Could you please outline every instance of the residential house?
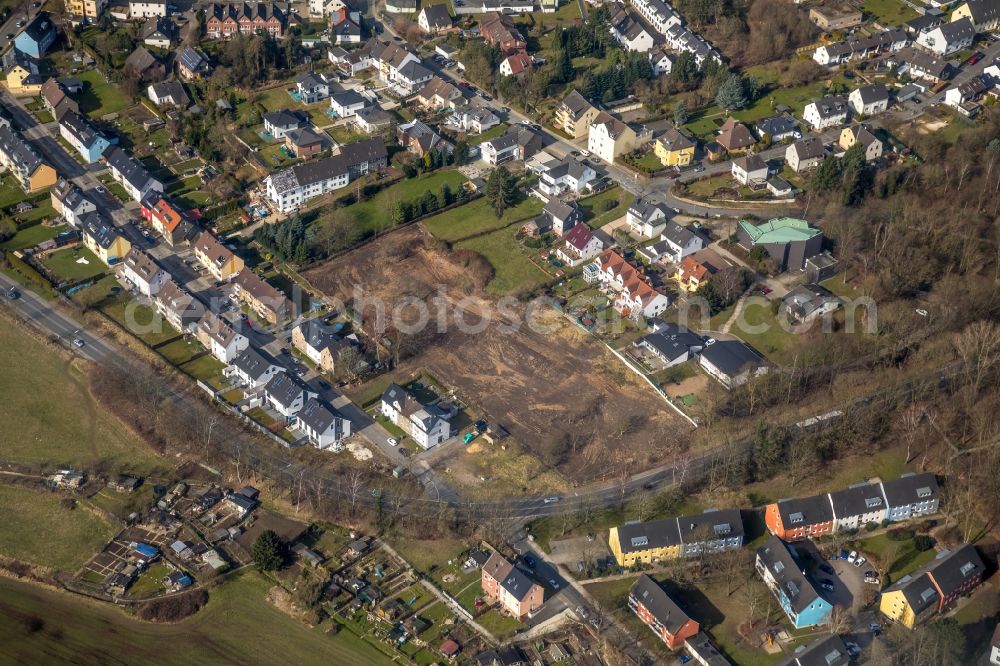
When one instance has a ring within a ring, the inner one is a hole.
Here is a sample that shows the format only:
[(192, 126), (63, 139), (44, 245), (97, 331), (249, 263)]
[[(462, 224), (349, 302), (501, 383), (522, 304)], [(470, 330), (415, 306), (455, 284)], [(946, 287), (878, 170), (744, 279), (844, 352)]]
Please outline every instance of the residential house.
[(346, 6), (338, 9), (330, 14), (330, 37), (334, 44), (357, 44), (362, 42), (362, 31), (360, 23), (360, 14), (357, 12), (350, 12)]
[(682, 225), (671, 219), (666, 224), (660, 236), (660, 242), (654, 245), (659, 259), (666, 259), (676, 264), (681, 262), (684, 258), (701, 250), (705, 247), (705, 238), (700, 234), (693, 231), (691, 227)]
[(80, 220), (80, 230), (85, 246), (89, 249), (104, 263), (110, 266), (114, 265), (122, 261), (131, 249), (131, 243), (120, 233), (115, 225), (98, 212), (91, 212), (83, 215)]
[(169, 279), (169, 274), (147, 253), (138, 247), (133, 246), (122, 263), (122, 271), (121, 276), (129, 283), (142, 295), (151, 299), (163, 286)]
[(147, 96), (157, 107), (172, 106), (181, 109), (186, 109), (190, 104), (190, 99), (183, 86), (179, 81), (172, 80), (151, 84), (147, 90)]
[(980, 33), (994, 31), (1000, 28), (1000, 4), (995, 0), (969, 0), (953, 7), (950, 19), (952, 23), (965, 18), (972, 22), (976, 31)]
[(590, 166), (571, 157), (567, 157), (540, 173), (538, 187), (541, 192), (549, 196), (558, 196), (566, 193), (579, 194), (584, 191), (589, 183), (593, 182), (597, 175), (595, 170)]
[(68, 93), (64, 85), (54, 78), (50, 78), (41, 86), (41, 94), (43, 103), (45, 107), (57, 121), (60, 120), (63, 114), (68, 111), (79, 112), (78, 104)]
[(663, 166), (672, 167), (686, 166), (692, 163), (696, 149), (696, 141), (685, 133), (675, 128), (670, 128), (654, 140), (653, 145), (654, 154), (660, 161)]
[(893, 522), (908, 520), (912, 518), (937, 513), (939, 508), (940, 492), (935, 476), (930, 473), (916, 474), (908, 473), (893, 481), (883, 482), (883, 489), (887, 503), (886, 519)]
[(46, 79), (42, 72), (39, 60), (28, 55), (15, 48), (11, 48), (2, 55), (3, 70), (5, 74), (4, 85), (16, 96), (39, 95), (43, 84)]
[(136, 75), (140, 81), (145, 81), (162, 79), (165, 74), (165, 67), (149, 50), (141, 46), (135, 49), (128, 57), (125, 61), (124, 66), (125, 71), (130, 71)]
[(50, 15), (46, 12), (39, 12), (22, 30), (13, 40), (15, 49), (33, 58), (43, 58), (56, 39), (56, 29)]
[(952, 551), (944, 550), (933, 561), (915, 573), (905, 576), (882, 592), (879, 607), (881, 613), (891, 620), (911, 629), (933, 616), (942, 612), (960, 597), (969, 593), (982, 582), (985, 570), (984, 564), (974, 546), (965, 544)]
[(283, 417), (289, 425), (294, 425), (296, 421), (296, 416), (308, 400), (318, 395), (310, 386), (293, 374), (286, 372), (278, 372), (263, 387), (262, 395), (268, 406)]
[(212, 356), (221, 362), (226, 364), (230, 363), (249, 346), (249, 339), (238, 332), (225, 320), (213, 312), (207, 311), (198, 322), (195, 329), (195, 335), (200, 344), (209, 350)]
[(351, 421), (335, 408), (327, 403), (312, 396), (303, 406), (296, 416), (296, 427), (304, 433), (315, 447), (319, 449), (330, 449), (337, 451), (342, 448), (341, 441), (351, 435)]
[(332, 144), (331, 139), (325, 134), (307, 127), (302, 129), (292, 130), (285, 133), (285, 148), (297, 158), (304, 160), (315, 156), (330, 148)]
[(776, 537), (772, 536), (757, 552), (756, 557), (755, 568), (777, 599), (782, 609), (791, 621), (793, 628), (800, 629), (825, 624), (829, 621), (833, 606), (820, 596), (812, 584), (803, 573), (802, 567), (797, 563), (786, 545)]
[(770, 137), (771, 143), (777, 143), (789, 139), (796, 139), (801, 137), (801, 133), (798, 121), (793, 116), (786, 114), (780, 114), (775, 116), (762, 119), (756, 123), (755, 128), (758, 136), (763, 139), (765, 136)]
[(715, 142), (726, 151), (731, 153), (749, 150), (752, 146), (756, 144), (756, 139), (748, 128), (733, 117), (729, 117), (722, 126)]
[(860, 86), (848, 95), (848, 105), (855, 115), (873, 116), (886, 111), (889, 104), (889, 91), (883, 83)]
[(667, 29), (664, 35), (665, 45), (678, 52), (691, 54), (697, 66), (701, 67), (708, 60), (712, 60), (718, 63), (722, 62), (720, 54), (705, 41), (700, 35), (680, 24), (676, 24)]
[(358, 111), (353, 116), (355, 125), (364, 133), (370, 135), (387, 135), (391, 133), (395, 120), (395, 116), (388, 112), (377, 106), (369, 106)]
[(330, 93), (330, 106), (335, 115), (340, 118), (348, 118), (353, 116), (359, 111), (364, 108), (370, 103), (368, 99), (364, 97), (355, 90), (347, 90), (343, 91)]
[(731, 167), (731, 173), (734, 179), (740, 184), (746, 186), (758, 186), (762, 185), (766, 182), (769, 172), (768, 164), (758, 155), (754, 154), (750, 154), (733, 160)]
[(259, 491), (251, 486), (246, 486), (236, 492), (232, 492), (228, 493), (225, 499), (225, 504), (237, 513), (240, 518), (245, 516), (256, 508), (258, 504)]
[(228, 4), (211, 4), (206, 10), (205, 29), (207, 37), (211, 39), (228, 39), (236, 34), (251, 35), (264, 32), (275, 38), (282, 38), (287, 25), (287, 16), (277, 3), (256, 2), (254, 3)]
[(758, 246), (764, 247), (781, 271), (793, 269), (800, 270), (804, 267), (806, 259), (819, 253), (822, 248), (823, 234), (822, 230), (812, 227), (804, 220), (793, 218), (774, 218), (756, 226), (744, 220), (739, 222), (737, 230), (737, 239), (739, 244), (749, 251)]
[(415, 99), (422, 108), (429, 111), (453, 110), (464, 101), (461, 91), (453, 84), (439, 77), (435, 76), (428, 81), (417, 93)]
[(210, 75), (212, 71), (212, 66), (210, 61), (203, 51), (195, 47), (185, 46), (177, 52), (176, 62), (179, 76), (183, 79), (190, 81)]
[(798, 646), (790, 657), (778, 663), (778, 666), (849, 666), (851, 659), (844, 642), (838, 634), (829, 634), (805, 644)]
[(943, 24), (920, 33), (915, 40), (916, 44), (939, 56), (949, 56), (960, 51), (971, 47), (976, 35), (976, 27), (969, 18), (962, 17), (955, 21)]
[(312, 72), (305, 72), (295, 77), (294, 82), (298, 95), (302, 103), (311, 104), (320, 101), (329, 97), (330, 91), (329, 83), (323, 75)]
[(651, 238), (660, 234), (665, 230), (670, 208), (661, 202), (642, 196), (635, 198), (627, 210), (626, 219), (630, 232), (644, 238)]
[(343, 145), (335, 149), (332, 156), (302, 164), (280, 171), (272, 172), (264, 181), (267, 198), (279, 212), (287, 213), (297, 208), (309, 200), (348, 185), (351, 180), (386, 167), (387, 161), (387, 151), (381, 139), (367, 139), (351, 144)]
[(599, 237), (595, 236), (588, 226), (584, 224), (577, 224), (563, 236), (564, 244), (556, 251), (557, 257), (571, 267), (575, 267), (592, 259), (600, 254), (604, 249), (604, 243)]
[(302, 322), (293, 328), (291, 338), (292, 346), (304, 354), (323, 371), (335, 375), (341, 371), (341, 356), (344, 350), (350, 348), (351, 344), (339, 335), (334, 327), (326, 325), (317, 319), (311, 319)]
[[(877, 32), (871, 35), (863, 36), (842, 41), (825, 43), (817, 48), (812, 57), (819, 64), (823, 66), (830, 66), (848, 62), (855, 59), (864, 60), (884, 52), (895, 52), (907, 46), (910, 40), (905, 31), (897, 28)], [(938, 20), (929, 14), (919, 18), (928, 19), (933, 22)]]
[(669, 51), (665, 45), (657, 45), (649, 53), (649, 57), (654, 76), (669, 75), (672, 71), (674, 65), (676, 61), (676, 56)]
[(263, 114), (264, 130), (275, 139), (283, 139), (289, 131), (301, 129), (308, 126), (310, 121), (306, 115), (300, 111), (291, 111), (284, 109)]
[(799, 173), (817, 168), (824, 160), (826, 153), (826, 149), (820, 137), (811, 136), (799, 140), (788, 146), (785, 151), (785, 161), (794, 172)]
[(176, 40), (178, 31), (176, 25), (172, 19), (165, 17), (152, 17), (145, 20), (140, 32), (140, 36), (142, 43), (146, 46), (151, 46), (162, 49), (168, 49), (172, 43)]
[(393, 382), (384, 392), (381, 399), (381, 413), (415, 440), (422, 448), (427, 449), (443, 442), (452, 436), (450, 420), (453, 414), (451, 409), (444, 409), (438, 404), (422, 404), (413, 393)]
[(650, 286), (641, 270), (629, 262), (616, 250), (607, 250), (599, 256), (595, 263), (599, 267), (598, 278), (605, 288), (615, 292), (614, 309), (624, 316), (636, 317), (643, 316), (649, 318), (658, 317), (670, 304), (667, 296)]
[(684, 642), (698, 633), (700, 625), (690, 618), (666, 593), (655, 580), (642, 573), (629, 591), (628, 605), (632, 612), (649, 627), (668, 648), (675, 650), (683, 646)]
[(542, 138), (531, 130), (521, 126), (512, 126), (501, 136), (481, 143), (480, 148), (482, 160), (493, 166), (515, 160), (524, 161), (529, 159), (537, 153), (542, 148)]
[(742, 385), (752, 377), (764, 374), (769, 370), (764, 358), (755, 350), (744, 343), (739, 341), (720, 340), (702, 350), (699, 359), (700, 367), (726, 387), (730, 389)]
[(541, 212), (530, 225), (533, 225), (528, 234), (535, 236), (553, 232), (558, 236), (562, 236), (575, 227), (580, 220), (580, 212), (576, 205), (562, 200), (556, 197), (551, 197)]
[(864, 16), (860, 10), (845, 4), (829, 4), (810, 7), (809, 12), (809, 19), (822, 30), (826, 32), (845, 30), (861, 25)]
[(556, 109), (555, 115), (554, 126), (567, 134), (572, 138), (580, 138), (588, 134), (590, 125), (601, 111), (592, 105), (577, 91), (573, 88)]
[(838, 309), (841, 304), (840, 299), (827, 289), (817, 284), (810, 283), (795, 287), (783, 298), (780, 312), (791, 322), (797, 324), (808, 323)]
[(980, 75), (972, 77), (964, 83), (946, 90), (945, 94), (944, 103), (956, 109), (960, 108), (963, 104), (975, 102), (984, 96), (992, 87), (993, 82), (989, 76), (984, 73)]
[(233, 280), (233, 290), (239, 300), (249, 306), (257, 316), (271, 324), (279, 324), (286, 321), (294, 316), (294, 307), (285, 294), (261, 278), (249, 268), (242, 267)]
[(51, 188), (50, 195), (53, 210), (70, 224), (75, 227), (79, 226), (79, 220), (86, 213), (96, 211), (96, 205), (84, 195), (82, 191), (70, 181), (61, 179)]
[(530, 70), (533, 66), (533, 59), (527, 54), (523, 52), (518, 52), (505, 57), (501, 62), (498, 70), (500, 75), (505, 76), (518, 76), (525, 72)]
[(626, 51), (642, 53), (650, 52), (655, 43), (654, 36), (637, 20), (626, 9), (622, 8), (613, 14), (609, 22), (609, 28), (612, 36), (621, 46)]
[(230, 378), (244, 388), (245, 393), (252, 393), (269, 382), (276, 375), (285, 371), (277, 361), (264, 350), (252, 346), (247, 348), (233, 360), (231, 364), (225, 369), (224, 375)]
[(641, 350), (649, 357), (656, 359), (662, 369), (671, 367), (687, 361), (704, 348), (704, 343), (700, 337), (692, 333), (685, 327), (665, 322), (655, 321), (653, 325), (653, 332), (642, 337), (632, 344), (637, 348)]
[(590, 126), (588, 138), (588, 150), (596, 156), (608, 163), (613, 163), (616, 158), (623, 154), (637, 150), (651, 140), (651, 132), (644, 128), (637, 131), (620, 120), (605, 112), (601, 112), (595, 117)]
[(470, 105), (458, 108), (445, 122), (448, 126), (473, 135), (478, 135), (500, 124), (500, 119), (487, 107)]
[(167, 4), (166, 0), (129, 0), (128, 5), (130, 19), (143, 19), (153, 17), (163, 17), (167, 16)]
[(695, 636), (690, 638), (685, 641), (685, 647), (688, 653), (699, 666), (732, 666), (732, 663), (720, 652), (718, 648), (704, 632), (699, 632)]
[(192, 236), (195, 226), (184, 211), (183, 211), (173, 202), (154, 191), (141, 201), (140, 214), (170, 247), (174, 247), (182, 243)]
[(842, 96), (829, 96), (809, 103), (803, 111), (803, 121), (813, 129), (819, 131), (846, 123), (849, 107), (847, 99)]
[(825, 494), (804, 498), (783, 499), (768, 505), (765, 510), (765, 523), (772, 534), (785, 541), (795, 541), (829, 534), (834, 531), (834, 514), (829, 495)]
[(662, 0), (632, 0), (632, 5), (637, 11), (650, 25), (654, 29), (661, 34), (666, 34), (671, 28), (681, 25), (682, 21), (681, 17), (674, 11), (670, 5)]
[(452, 20), (447, 5), (443, 4), (431, 4), (424, 5), (418, 15), (417, 22), (420, 28), (425, 32), (434, 34), (444, 31), (450, 30), (452, 26)]
[(956, 70), (947, 59), (928, 52), (916, 49), (912, 47), (907, 47), (892, 56), (891, 64), (896, 64), (898, 75), (909, 75), (912, 79), (924, 80), (935, 84), (951, 78)]
[(493, 552), (481, 571), (481, 587), (488, 597), (499, 604), (507, 613), (521, 621), (542, 607), (544, 598), (544, 589), (532, 581), (522, 572), (497, 552)]
[(140, 202), (153, 191), (163, 194), (164, 186), (160, 181), (151, 175), (141, 163), (122, 149), (116, 146), (112, 146), (104, 153), (104, 158), (114, 179), (124, 187), (126, 191), (135, 201)]
[(66, 0), (66, 9), (70, 23), (75, 26), (91, 23), (95, 23), (100, 17), (104, 9), (107, 4), (107, 0)]
[(201, 231), (192, 242), (192, 246), (196, 258), (212, 275), (215, 280), (222, 282), (230, 280), (242, 271), (244, 267), (244, 260), (222, 244), (209, 231)]
[(480, 19), (480, 36), (487, 45), (496, 46), (502, 53), (507, 55), (526, 50), (527, 45), (526, 41), (509, 17), (497, 12), (487, 12)]
[(454, 146), (428, 125), (418, 120), (414, 120), (398, 126), (396, 132), (398, 143), (408, 151), (420, 157), (429, 152), (434, 151), (444, 154), (449, 154), (454, 150)]
[(0, 163), (12, 176), (23, 191), (27, 194), (32, 194), (56, 184), (57, 176), (55, 169), (46, 162), (36, 148), (22, 137), (20, 133), (8, 124), (1, 124), (0, 129)]
[(417, 11), (417, 0), (386, 0), (386, 4), (385, 8), (387, 13), (396, 13), (411, 14)]
[(172, 327), (176, 330), (183, 333), (190, 332), (205, 313), (204, 305), (173, 279), (168, 279), (153, 297), (153, 303), (158, 314)]
[(885, 520), (887, 513), (887, 505), (881, 483), (858, 483), (846, 489), (829, 493), (829, 499), (833, 515), (833, 531), (856, 531), (868, 525), (879, 525)]
[(722, 269), (732, 265), (713, 250), (706, 248), (683, 258), (678, 269), (674, 274), (673, 278), (682, 290), (691, 293), (695, 292), (715, 274)]
[(611, 528), (609, 535), (609, 547), (615, 560), (620, 566), (627, 567), (704, 554), (712, 554), (741, 548), (744, 543), (745, 533), (739, 509), (711, 510), (703, 513), (645, 522), (631, 522)]
[(869, 126), (865, 125), (857, 125), (845, 128), (841, 132), (838, 144), (842, 149), (847, 150), (859, 142), (862, 146), (866, 162), (871, 162), (880, 158), (883, 153), (883, 144), (881, 140), (874, 135)]

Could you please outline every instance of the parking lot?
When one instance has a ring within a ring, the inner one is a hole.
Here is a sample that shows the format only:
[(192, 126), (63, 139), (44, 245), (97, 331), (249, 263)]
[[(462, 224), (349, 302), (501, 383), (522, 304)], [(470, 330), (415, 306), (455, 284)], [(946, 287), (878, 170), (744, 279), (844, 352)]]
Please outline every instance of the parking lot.
[[(866, 561), (860, 566), (839, 557), (831, 560), (821, 554), (811, 541), (796, 543), (796, 548), (810, 556), (802, 558), (807, 567), (807, 574), (816, 585), (822, 596), (833, 604), (853, 609), (856, 613), (861, 610), (865, 602), (865, 589), (869, 588), (874, 592), (878, 591), (878, 586), (864, 582), (864, 573), (874, 568)], [(831, 585), (833, 590), (825, 589), (824, 584)]]

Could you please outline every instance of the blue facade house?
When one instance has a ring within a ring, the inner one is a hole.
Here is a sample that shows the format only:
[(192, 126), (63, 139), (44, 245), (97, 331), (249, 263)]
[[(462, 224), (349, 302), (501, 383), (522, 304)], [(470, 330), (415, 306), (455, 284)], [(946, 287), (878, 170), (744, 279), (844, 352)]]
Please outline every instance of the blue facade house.
[(821, 625), (828, 623), (833, 608), (831, 603), (822, 597), (805, 575), (786, 545), (774, 535), (756, 552), (756, 568), (759, 574), (775, 596), (794, 628), (798, 629)]
[(53, 44), (56, 38), (56, 29), (48, 13), (41, 12), (21, 31), (14, 40), (15, 48), (32, 57), (41, 58)]

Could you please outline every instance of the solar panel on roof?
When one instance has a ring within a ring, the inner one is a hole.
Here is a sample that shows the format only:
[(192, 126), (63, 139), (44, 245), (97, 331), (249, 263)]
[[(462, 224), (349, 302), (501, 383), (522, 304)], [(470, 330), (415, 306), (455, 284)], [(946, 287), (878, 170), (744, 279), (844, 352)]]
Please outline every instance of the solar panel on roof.
[(966, 577), (972, 573), (976, 568), (975, 564), (971, 562), (967, 562), (959, 569), (963, 577)]
[(801, 523), (804, 519), (804, 515), (800, 512), (795, 512), (790, 514), (789, 518), (791, 523)]
[(917, 489), (917, 495), (922, 498), (929, 497), (933, 494), (929, 487), (922, 487)]
[(639, 537), (633, 537), (631, 540), (631, 546), (635, 547), (648, 545), (649, 541), (648, 542), (648, 537), (644, 536)]

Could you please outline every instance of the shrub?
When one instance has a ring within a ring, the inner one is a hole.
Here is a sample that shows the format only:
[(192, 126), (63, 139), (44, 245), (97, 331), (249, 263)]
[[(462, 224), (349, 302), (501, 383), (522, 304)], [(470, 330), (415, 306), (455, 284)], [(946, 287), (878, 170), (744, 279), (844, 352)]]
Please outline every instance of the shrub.
[(926, 535), (918, 535), (914, 537), (914, 545), (916, 549), (921, 552), (925, 552), (933, 547), (934, 543), (933, 539)]
[(151, 622), (177, 622), (197, 612), (207, 603), (208, 593), (203, 590), (193, 590), (183, 594), (152, 600), (140, 605), (137, 610), (137, 615), (140, 619)]
[(601, 208), (602, 212), (606, 212), (610, 211), (614, 209), (619, 205), (619, 201), (612, 199), (608, 199), (610, 200), (605, 201), (601, 204)]

